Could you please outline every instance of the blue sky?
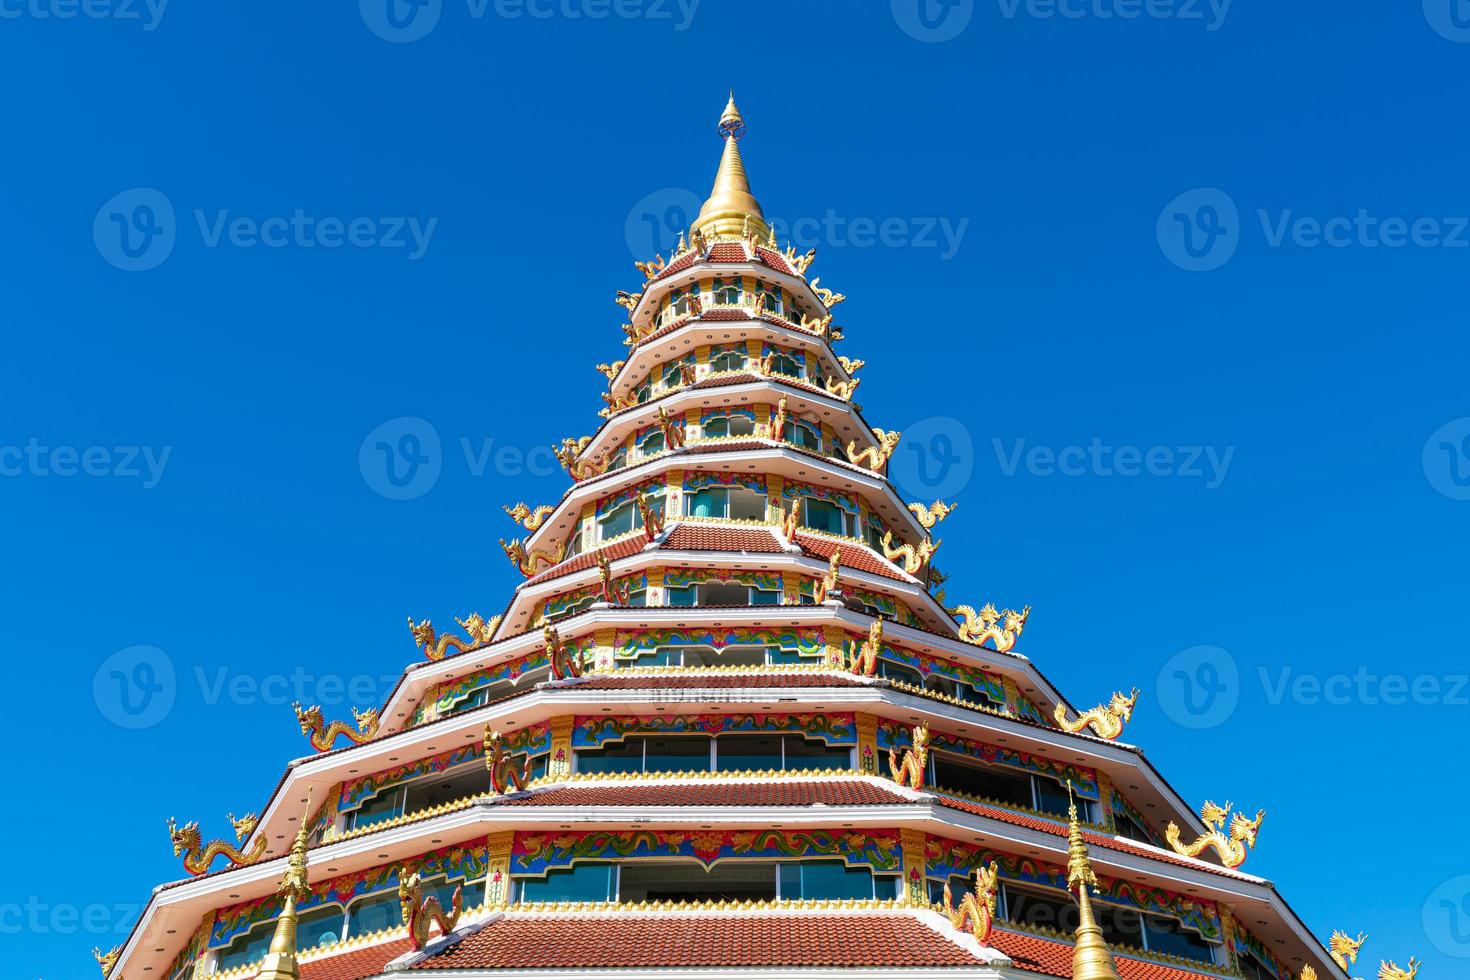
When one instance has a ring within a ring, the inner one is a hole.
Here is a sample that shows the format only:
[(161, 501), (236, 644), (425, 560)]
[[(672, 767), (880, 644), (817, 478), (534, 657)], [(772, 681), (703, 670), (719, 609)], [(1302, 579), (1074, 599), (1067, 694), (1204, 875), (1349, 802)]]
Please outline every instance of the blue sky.
[[(375, 4), (94, 3), (82, 17), (64, 0), (0, 0), (0, 195), (4, 198), (0, 496), (7, 548), (0, 586), (19, 777), (0, 819), (8, 875), (0, 910), (7, 975), (93, 980), (90, 948), (118, 943), (153, 884), (180, 874), (163, 829), (171, 813), (225, 835), (224, 813), (261, 807), (287, 759), (306, 753), (289, 702), (375, 701), (414, 652), (403, 619), (499, 610), (517, 579), (494, 541), (512, 530), (501, 503), (552, 501), (566, 484), (540, 447), (594, 429), (602, 381), (592, 365), (621, 356), (620, 312), (610, 301), (710, 184), (720, 148), (713, 125), (732, 85), (751, 127), (743, 148), (757, 195), (788, 236), (820, 250), (812, 273), (846, 294), (844, 354), (868, 360), (858, 398), (872, 423), (910, 434), (894, 467), (910, 494), (959, 500), (938, 556), (953, 600), (1035, 606), (1021, 647), (1079, 704), (1137, 685), (1144, 693), (1129, 733), (1190, 801), (1225, 798), (1270, 811), (1247, 869), (1275, 880), (1314, 931), (1367, 930), (1366, 960), (1424, 958), (1424, 977), (1463, 974), (1470, 951), (1470, 872), (1449, 823), (1467, 804), (1462, 771), (1467, 707), (1463, 556), (1470, 541), (1466, 141), (1470, 8), (1426, 4), (1026, 2), (820, 4), (442, 0), (392, 21)], [(385, 422), (391, 445), (411, 433), (434, 478), (397, 497), (367, 436)]]

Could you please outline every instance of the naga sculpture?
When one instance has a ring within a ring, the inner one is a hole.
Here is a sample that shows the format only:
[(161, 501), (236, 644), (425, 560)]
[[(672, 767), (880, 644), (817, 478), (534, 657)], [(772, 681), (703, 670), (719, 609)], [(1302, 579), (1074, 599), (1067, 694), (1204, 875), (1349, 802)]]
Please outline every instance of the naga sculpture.
[(854, 394), (861, 383), (861, 379), (852, 379), (848, 381), (841, 381), (835, 378), (827, 378), (824, 382), (824, 388), (828, 394), (845, 401), (851, 401)]
[(643, 524), (643, 530), (646, 543), (651, 544), (664, 531), (664, 521), (662, 513), (654, 509), (647, 494), (640, 493), (637, 497), (637, 505)]
[(1061, 704), (1055, 705), (1054, 718), (1060, 728), (1070, 733), (1077, 733), (1090, 726), (1097, 737), (1111, 741), (1120, 737), (1126, 723), (1130, 720), (1139, 695), (1138, 689), (1134, 688), (1130, 696), (1126, 696), (1119, 692), (1114, 693), (1109, 705), (1096, 707), (1080, 714), (1075, 721), (1068, 721), (1066, 707)]
[(862, 369), (865, 365), (865, 361), (860, 359), (850, 359), (844, 356), (839, 355), (837, 358), (838, 362), (846, 373), (850, 375)]
[(931, 507), (917, 502), (908, 504), (907, 508), (924, 528), (931, 529), (957, 509), (957, 504), (947, 504), (937, 499)]
[(522, 540), (516, 539), (508, 542), (500, 538), (500, 543), (507, 556), (523, 575), (528, 578), (537, 574), (543, 564), (548, 568), (557, 565), (564, 559), (567, 545), (563, 541), (555, 551), (549, 551), (537, 549), (528, 552)]
[(582, 675), (581, 665), (574, 651), (568, 648), (561, 639), (558, 631), (552, 625), (548, 624), (543, 627), (543, 638), (546, 644), (552, 678), (556, 680), (564, 680), (576, 678)]
[(885, 531), (881, 544), (885, 558), (891, 561), (902, 559), (902, 566), (909, 575), (916, 575), (922, 569), (942, 543), (942, 541), (934, 542), (926, 540), (917, 546), (906, 544), (896, 547), (892, 545), (893, 536), (891, 531)]
[(529, 758), (523, 757), (518, 768), (512, 760), (504, 751), (503, 739), (488, 723), (485, 730), (483, 743), (486, 767), (490, 777), (490, 788), (493, 795), (503, 795), (513, 791), (523, 791), (528, 780), (529, 768)]
[(580, 458), (592, 441), (592, 436), (584, 436), (579, 439), (565, 438), (560, 445), (552, 448), (559, 461), (574, 480), (581, 481), (600, 475), (605, 471), (605, 464), (584, 460)]
[(453, 932), (463, 912), (462, 886), (456, 887), (451, 900), (451, 909), (447, 916), (437, 896), (424, 896), (420, 876), (417, 872), (410, 874), (400, 867), (398, 895), (401, 905), (402, 918), (407, 928), (414, 950), (422, 951), (427, 945), (431, 924), (438, 924), (442, 935), (446, 936)]
[(783, 517), (782, 530), (783, 535), (788, 542), (794, 542), (796, 532), (799, 527), (804, 498), (798, 497), (793, 500), (790, 508)]
[(597, 555), (597, 562), (599, 577), (599, 595), (600, 601), (614, 605), (628, 605), (630, 590), (627, 582), (620, 586), (614, 586), (610, 562), (605, 552), (599, 551)]
[(609, 393), (603, 392), (601, 396), (605, 403), (605, 408), (598, 413), (602, 418), (609, 418), (612, 414), (634, 408), (639, 404), (636, 392), (631, 392), (624, 395), (615, 397)]
[(943, 900), (946, 914), (952, 928), (961, 931), (969, 931), (980, 944), (987, 944), (992, 932), (997, 908), (998, 862), (992, 861), (990, 866), (978, 868), (974, 892), (966, 893), (959, 907), (954, 907), (948, 882), (944, 886)]
[(617, 360), (610, 364), (602, 363), (596, 365), (596, 369), (606, 377), (608, 381), (612, 381), (622, 369), (626, 362), (625, 360)]
[(830, 559), (827, 572), (819, 582), (815, 591), (815, 601), (819, 604), (840, 595), (839, 583), (841, 548), (835, 549)]
[(1259, 810), (1254, 819), (1247, 819), (1242, 813), (1236, 812), (1231, 819), (1228, 838), (1224, 833), (1225, 821), (1230, 814), (1233, 804), (1228, 801), (1222, 808), (1207, 800), (1200, 810), (1201, 819), (1211, 831), (1188, 845), (1181, 843), (1179, 827), (1171, 820), (1166, 829), (1166, 839), (1175, 852), (1186, 857), (1196, 857), (1208, 848), (1214, 850), (1225, 867), (1235, 869), (1244, 863), (1248, 850), (1254, 848), (1260, 826), (1265, 815), (1265, 809)]
[(320, 752), (330, 751), (338, 736), (345, 736), (354, 744), (363, 744), (376, 736), (380, 723), (378, 709), (370, 708), (360, 712), (355, 707), (351, 709), (357, 726), (356, 732), (344, 722), (335, 721), (329, 726), (325, 723), (322, 709), (318, 704), (303, 710), (299, 702), (293, 705), (303, 735), (308, 737), (313, 748)]
[(835, 293), (831, 290), (820, 286), (820, 277), (810, 280), (809, 285), (828, 310), (845, 301), (845, 294)]
[(878, 656), (882, 649), (883, 635), (883, 620), (876, 617), (870, 627), (868, 637), (854, 653), (846, 665), (847, 672), (870, 677), (876, 676)]
[(636, 308), (643, 295), (643, 292), (631, 293), (621, 290), (617, 290), (615, 301), (618, 305), (623, 307), (631, 314)]
[(663, 407), (659, 406), (657, 410), (656, 424), (664, 438), (665, 448), (669, 450), (676, 450), (682, 448), (685, 443), (683, 424), (677, 423), (668, 415)]
[(1361, 947), (1368, 937), (1365, 933), (1360, 932), (1356, 939), (1352, 939), (1344, 932), (1340, 930), (1335, 930), (1329, 940), (1329, 949), (1331, 957), (1344, 972), (1348, 971), (1351, 965), (1356, 963)]
[(900, 786), (919, 790), (923, 788), (928, 754), (928, 744), (929, 732), (926, 724), (921, 723), (912, 730), (912, 746), (906, 750), (901, 759), (892, 747), (889, 751), (889, 762), (893, 781)]
[(1019, 613), (1010, 609), (999, 611), (988, 602), (978, 613), (970, 605), (960, 605), (946, 611), (963, 618), (959, 631), (960, 639), (982, 647), (986, 641), (992, 641), (997, 652), (1006, 653), (1013, 649), (1023, 631), (1031, 610), (1029, 604)]
[[(202, 846), (202, 838), (197, 820), (178, 828), (174, 819), (169, 817), (168, 828), (175, 857), (182, 857), (184, 869), (194, 876), (204, 875), (217, 857), (224, 856), (233, 867), (242, 867), (259, 861), (268, 846), (266, 836), (262, 835), (248, 851), (242, 852), (222, 839)], [(231, 814), (230, 819), (239, 844), (243, 844), (256, 827), (257, 819), (253, 813), (237, 821)]]
[(826, 335), (831, 325), (833, 317), (830, 313), (818, 318), (809, 318), (804, 312), (797, 324), (800, 328), (821, 337)]
[(882, 429), (873, 429), (880, 442), (877, 446), (869, 446), (858, 452), (855, 440), (849, 440), (845, 451), (849, 461), (857, 465), (865, 465), (874, 472), (882, 472), (896, 449), (902, 434), (896, 431), (886, 431)]
[(519, 502), (513, 507), (503, 506), (504, 510), (511, 518), (519, 523), (527, 530), (533, 532), (539, 530), (546, 520), (555, 510), (554, 506), (540, 505), (533, 509), (529, 507), (523, 502)]
[(407, 619), (409, 628), (416, 644), (424, 653), (428, 661), (435, 662), (442, 660), (451, 646), (461, 653), (468, 652), (489, 643), (500, 621), (499, 615), (487, 621), (477, 612), (472, 612), (467, 619), (460, 619), (456, 617), (456, 621), (471, 638), (468, 643), (451, 634), (437, 635), (431, 621), (426, 619), (416, 624), (411, 616)]
[(1395, 961), (1381, 961), (1379, 976), (1379, 980), (1415, 980), (1420, 964), (1415, 957), (1411, 956), (1407, 970), (1400, 968)]
[(775, 413), (769, 422), (762, 425), (758, 434), (766, 438), (774, 440), (783, 440), (788, 416), (788, 407), (787, 398), (783, 395), (779, 400)]
[(93, 951), (94, 957), (97, 961), (104, 978), (108, 977), (120, 956), (123, 947), (119, 944), (104, 954), (99, 947), (94, 947)]
[(664, 270), (666, 264), (660, 253), (656, 253), (654, 259), (649, 261), (635, 261), (634, 265), (645, 277), (646, 281), (651, 281), (660, 273)]
[(812, 248), (802, 256), (798, 256), (793, 245), (789, 245), (783, 254), (785, 258), (799, 275), (804, 275), (817, 253), (817, 248)]

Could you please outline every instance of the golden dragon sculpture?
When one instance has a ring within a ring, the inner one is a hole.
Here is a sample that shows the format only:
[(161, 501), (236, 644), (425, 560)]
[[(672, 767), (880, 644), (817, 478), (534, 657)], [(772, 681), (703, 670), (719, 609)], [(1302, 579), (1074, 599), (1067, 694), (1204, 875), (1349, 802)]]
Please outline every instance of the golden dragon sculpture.
[[(267, 847), (266, 835), (262, 835), (248, 851), (243, 852), (223, 840), (215, 840), (204, 846), (197, 820), (180, 827), (171, 816), (168, 820), (168, 829), (175, 857), (182, 857), (184, 869), (194, 876), (205, 875), (216, 858), (224, 856), (232, 867), (243, 867), (259, 861)], [(229, 815), (238, 843), (243, 845), (257, 825), (256, 815), (252, 813), (237, 820), (233, 814)]]
[(836, 360), (847, 374), (851, 375), (860, 370), (864, 367), (866, 362), (860, 359), (849, 359), (848, 357), (839, 355)]
[(869, 677), (877, 676), (877, 660), (882, 648), (883, 638), (883, 619), (875, 618), (871, 625), (866, 640), (857, 648), (844, 666), (848, 672)]
[(124, 947), (119, 945), (114, 947), (108, 952), (104, 954), (99, 947), (94, 947), (93, 954), (105, 979), (109, 976), (116, 964)]
[(431, 924), (438, 924), (442, 935), (446, 936), (453, 932), (463, 912), (462, 886), (456, 887), (451, 900), (451, 910), (446, 913), (437, 897), (433, 896), (424, 897), (420, 875), (416, 872), (409, 874), (405, 868), (400, 868), (398, 893), (403, 921), (407, 927), (413, 949), (421, 951), (427, 946)]
[(779, 400), (774, 414), (769, 421), (758, 426), (757, 437), (775, 440), (783, 440), (788, 417), (788, 405), (787, 398), (783, 395)]
[(834, 342), (841, 339), (841, 329), (832, 327), (833, 315), (829, 313), (819, 317), (813, 318), (803, 313), (797, 323), (800, 328), (820, 338), (825, 338)]
[[(1360, 949), (1367, 937), (1364, 933), (1360, 932), (1357, 938), (1353, 939), (1341, 930), (1335, 930), (1329, 940), (1329, 951), (1332, 959), (1344, 973), (1350, 973), (1351, 967), (1356, 963)], [(1416, 957), (1410, 956), (1407, 969), (1399, 967), (1396, 961), (1380, 961), (1379, 980), (1415, 980), (1421, 963)], [(1310, 966), (1303, 966), (1300, 975), (1300, 980), (1317, 980), (1316, 970)]]
[(1136, 687), (1128, 697), (1117, 691), (1113, 694), (1110, 704), (1105, 706), (1100, 705), (1080, 714), (1075, 721), (1068, 721), (1066, 707), (1059, 703), (1054, 710), (1054, 718), (1060, 728), (1070, 733), (1077, 733), (1090, 726), (1097, 737), (1110, 741), (1115, 740), (1121, 735), (1126, 724), (1130, 719), (1140, 693)]
[(845, 294), (841, 294), (820, 286), (820, 277), (810, 280), (809, 284), (828, 311), (846, 300)]
[(1332, 958), (1337, 965), (1346, 972), (1356, 963), (1360, 949), (1368, 937), (1361, 931), (1355, 940), (1341, 930), (1335, 930), (1329, 940), (1329, 951)]
[(1379, 980), (1415, 980), (1421, 963), (1414, 957), (1410, 957), (1407, 969), (1402, 969), (1393, 961), (1381, 961), (1379, 975)]
[(499, 615), (486, 620), (477, 612), (472, 612), (467, 619), (455, 619), (470, 638), (469, 643), (449, 633), (439, 636), (428, 618), (416, 624), (411, 616), (406, 621), (416, 644), (424, 653), (428, 661), (437, 662), (443, 660), (448, 648), (452, 647), (462, 654), (490, 643), (501, 619)]
[(556, 550), (547, 550), (535, 549), (528, 552), (523, 541), (519, 538), (508, 542), (500, 538), (500, 544), (506, 555), (525, 577), (530, 578), (545, 568), (549, 568), (561, 563), (565, 556), (567, 542), (561, 542)]
[(923, 541), (917, 546), (906, 544), (896, 547), (892, 544), (893, 536), (891, 531), (885, 531), (881, 543), (884, 555), (888, 560), (896, 562), (902, 559), (901, 566), (909, 575), (917, 575), (941, 545), (942, 541)]
[(558, 460), (572, 478), (579, 482), (602, 474), (606, 468), (606, 463), (580, 459), (581, 455), (592, 442), (592, 436), (584, 436), (579, 439), (565, 438), (559, 446), (554, 446), (553, 450)]
[(855, 440), (850, 440), (846, 447), (846, 454), (849, 461), (856, 465), (863, 465), (875, 472), (882, 472), (899, 444), (901, 433), (896, 431), (891, 432), (880, 429), (873, 429), (879, 440), (879, 445), (867, 447), (859, 451)]
[(991, 936), (997, 909), (998, 866), (996, 861), (992, 861), (989, 866), (978, 868), (974, 892), (966, 893), (958, 908), (953, 905), (950, 887), (947, 881), (944, 887), (943, 898), (944, 909), (952, 928), (962, 932), (969, 931), (980, 944), (987, 944)]
[(543, 638), (546, 644), (552, 679), (563, 680), (580, 677), (582, 673), (580, 662), (574, 651), (567, 647), (554, 626), (548, 624), (543, 627)]
[(325, 723), (322, 708), (318, 705), (303, 709), (298, 701), (293, 705), (302, 734), (309, 738), (311, 746), (321, 753), (330, 750), (339, 736), (345, 736), (354, 744), (363, 744), (376, 736), (380, 726), (378, 709), (370, 708), (360, 712), (355, 707), (351, 709), (357, 726), (356, 732), (344, 722), (334, 721), (330, 726)]
[(626, 362), (625, 360), (617, 360), (610, 364), (604, 363), (600, 363), (596, 365), (596, 369), (606, 377), (608, 381), (612, 381), (622, 369)]
[(848, 381), (842, 381), (836, 378), (828, 378), (824, 382), (824, 389), (830, 395), (843, 401), (852, 401), (854, 395), (861, 383), (861, 379), (852, 379)]
[(632, 293), (622, 290), (617, 290), (615, 300), (616, 304), (626, 309), (631, 316), (643, 296), (643, 292)]
[(782, 534), (788, 542), (794, 542), (796, 532), (801, 526), (801, 516), (804, 498), (796, 497), (782, 519)]
[(1234, 869), (1244, 864), (1248, 850), (1255, 848), (1257, 836), (1266, 811), (1260, 809), (1254, 819), (1247, 819), (1243, 813), (1236, 812), (1231, 819), (1228, 838), (1224, 832), (1226, 818), (1230, 816), (1233, 804), (1228, 801), (1223, 808), (1207, 800), (1200, 810), (1201, 819), (1210, 830), (1190, 844), (1181, 843), (1179, 827), (1171, 820), (1166, 829), (1166, 839), (1175, 852), (1183, 856), (1194, 858), (1207, 849), (1213, 849), (1225, 867)]
[(817, 604), (821, 604), (829, 598), (834, 598), (840, 594), (839, 580), (841, 557), (841, 548), (836, 548), (829, 560), (827, 572), (817, 584), (814, 597)]
[(1006, 653), (1012, 650), (1022, 634), (1031, 610), (1029, 604), (1019, 613), (1011, 609), (998, 611), (993, 604), (988, 603), (977, 613), (970, 605), (959, 605), (948, 611), (953, 615), (963, 617), (958, 633), (962, 640), (979, 646), (988, 641), (992, 641), (997, 652)]
[(796, 254), (795, 246), (788, 243), (783, 255), (786, 260), (799, 275), (804, 275), (817, 253), (817, 248), (810, 248), (805, 254), (800, 256)]
[(637, 505), (643, 524), (644, 537), (646, 542), (651, 543), (664, 531), (664, 520), (662, 514), (654, 508), (649, 499), (649, 495), (641, 493), (637, 496)]
[(902, 758), (890, 747), (888, 755), (892, 779), (897, 785), (918, 790), (923, 789), (927, 764), (929, 732), (926, 722), (921, 724), (912, 729), (912, 746), (906, 749)]
[(551, 505), (540, 505), (533, 509), (523, 502), (519, 502), (513, 507), (502, 505), (508, 515), (528, 531), (534, 532), (540, 529), (546, 520), (556, 509)]
[(931, 507), (917, 502), (908, 504), (907, 508), (925, 529), (931, 529), (957, 509), (958, 504), (947, 504), (937, 499)]
[(672, 417), (668, 415), (663, 406), (658, 406), (655, 424), (663, 436), (666, 450), (676, 450), (681, 448), (685, 445), (684, 426), (683, 421), (677, 421)]
[(599, 579), (599, 600), (608, 604), (624, 606), (628, 604), (630, 589), (628, 583), (618, 586), (614, 585), (613, 576), (610, 561), (604, 551), (598, 551), (597, 556), (597, 564)]
[(636, 392), (630, 392), (621, 396), (615, 397), (605, 391), (601, 396), (606, 406), (598, 413), (600, 417), (609, 418), (614, 414), (636, 407), (639, 403)]
[(505, 752), (502, 736), (487, 723), (485, 730), (483, 744), (486, 768), (490, 778), (490, 787), (492, 795), (502, 795), (515, 791), (523, 791), (528, 780), (529, 772), (529, 757), (523, 757), (518, 767)]
[(667, 267), (661, 253), (656, 253), (653, 260), (647, 261), (634, 261), (635, 266), (645, 277), (646, 281), (651, 281)]

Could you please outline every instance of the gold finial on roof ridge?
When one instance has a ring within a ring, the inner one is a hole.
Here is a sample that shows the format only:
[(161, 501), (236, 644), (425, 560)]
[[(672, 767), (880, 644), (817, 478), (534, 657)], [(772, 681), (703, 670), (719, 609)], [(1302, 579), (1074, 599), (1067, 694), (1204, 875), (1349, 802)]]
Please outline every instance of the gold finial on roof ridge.
[(712, 190), (695, 220), (693, 229), (706, 239), (730, 239), (750, 237), (759, 240), (766, 240), (771, 234), (760, 205), (753, 195), (738, 144), (747, 128), (731, 94), (717, 127), (725, 144)]
[(1097, 887), (1097, 877), (1091, 865), (1079, 822), (1071, 781), (1068, 780), (1069, 805), (1068, 822), (1068, 890), (1074, 890), (1079, 909), (1079, 923), (1076, 930), (1072, 977), (1076, 980), (1120, 980), (1113, 957), (1093, 916), (1089, 888)]
[(255, 980), (300, 980), (300, 970), (297, 954), (297, 905), (310, 895), (307, 871), (307, 855), (313, 814), (312, 805), (313, 792), (309, 791), (297, 834), (287, 859), (287, 869), (278, 891), (285, 901), (268, 950)]

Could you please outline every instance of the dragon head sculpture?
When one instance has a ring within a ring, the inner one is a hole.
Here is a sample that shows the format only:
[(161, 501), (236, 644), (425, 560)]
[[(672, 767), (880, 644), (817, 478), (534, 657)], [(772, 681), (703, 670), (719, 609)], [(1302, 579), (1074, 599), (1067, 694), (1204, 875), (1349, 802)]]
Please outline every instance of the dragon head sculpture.
[(303, 735), (309, 736), (325, 727), (323, 711), (319, 705), (313, 705), (305, 710), (297, 703), (293, 705)]
[(172, 816), (168, 820), (168, 828), (175, 858), (193, 852), (199, 848), (202, 842), (202, 838), (198, 822), (194, 821), (179, 827)]

